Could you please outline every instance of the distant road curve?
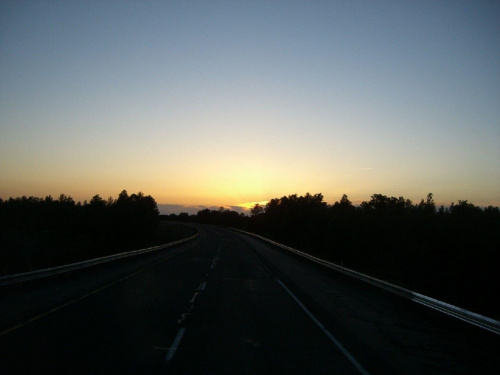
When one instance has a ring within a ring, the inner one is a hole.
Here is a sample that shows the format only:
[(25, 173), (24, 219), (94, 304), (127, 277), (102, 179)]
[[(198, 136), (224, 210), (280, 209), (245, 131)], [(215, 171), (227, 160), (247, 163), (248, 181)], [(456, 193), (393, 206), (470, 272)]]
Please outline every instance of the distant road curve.
[(65, 275), (39, 283), (1, 288), (0, 337), (1, 367), (5, 373), (38, 373), (43, 370), (86, 374), (90, 373), (245, 374), (434, 374), (467, 373), (496, 374), (499, 367), (500, 337), (345, 275), (329, 271), (250, 236), (219, 227), (192, 225), (199, 229), (199, 238), (163, 250), (102, 265), (74, 275)]

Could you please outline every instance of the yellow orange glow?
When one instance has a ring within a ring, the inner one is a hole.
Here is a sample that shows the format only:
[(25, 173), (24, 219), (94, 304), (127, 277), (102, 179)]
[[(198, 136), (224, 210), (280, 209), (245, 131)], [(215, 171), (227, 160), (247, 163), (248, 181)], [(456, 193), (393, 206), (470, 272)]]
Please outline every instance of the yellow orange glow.
[(251, 209), (257, 204), (263, 207), (270, 201), (260, 201), (258, 202), (248, 202), (237, 204), (238, 207), (241, 207), (246, 210), (250, 210)]

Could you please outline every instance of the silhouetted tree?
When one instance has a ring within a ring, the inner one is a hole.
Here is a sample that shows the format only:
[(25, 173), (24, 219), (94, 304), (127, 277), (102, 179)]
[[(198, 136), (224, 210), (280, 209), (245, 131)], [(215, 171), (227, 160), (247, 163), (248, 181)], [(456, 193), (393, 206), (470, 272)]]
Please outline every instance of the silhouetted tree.
[(110, 197), (106, 202), (97, 194), (87, 203), (75, 203), (72, 197), (61, 194), (56, 200), (49, 196), (44, 198), (30, 197), (11, 198), (7, 201), (0, 201), (0, 271), (4, 273), (18, 272), (68, 263), (138, 247), (152, 235), (158, 223), (159, 213), (154, 199), (141, 193), (130, 196), (124, 190), (115, 201)]
[(200, 223), (216, 225), (221, 225), (234, 228), (243, 228), (245, 220), (245, 215), (225, 208), (220, 206), (219, 210), (215, 210), (205, 209), (198, 211), (198, 212), (195, 218), (196, 222)]
[[(500, 315), (496, 302), (500, 284), (498, 274), (500, 267), (500, 208), (490, 206), (483, 209), (465, 200), (437, 209), (431, 192), (416, 205), (407, 199), (376, 194), (356, 208), (345, 194), (330, 207), (323, 200), (323, 194), (308, 194), (304, 196), (291, 195), (272, 199), (263, 207), (257, 205), (252, 208), (250, 217), (222, 207), (217, 210), (204, 209), (191, 216), (186, 213), (168, 216), (169, 218), (250, 230), (301, 250), (359, 271), (384, 279), (498, 319)], [(88, 203), (80, 204), (62, 193), (56, 200), (51, 195), (44, 198), (24, 197), (0, 200), (0, 271), (7, 272), (23, 271), (85, 258), (140, 247), (151, 235), (158, 222), (159, 214), (155, 200), (141, 193), (129, 195), (124, 189), (115, 201), (111, 196), (106, 201), (96, 194)]]
[(253, 208), (251, 208), (250, 213), (251, 211), (251, 216), (256, 216), (260, 214), (264, 213), (264, 208), (260, 205), (258, 204), (259, 203), (255, 204)]
[(497, 273), (500, 266), (500, 253), (497, 248), (500, 241), (500, 210), (495, 207), (480, 208), (466, 201), (461, 201), (446, 208), (442, 206), (437, 211), (433, 196), (431, 192), (415, 206), (409, 199), (375, 194), (355, 208), (346, 195), (329, 207), (322, 200), (322, 195), (299, 197), (295, 195), (271, 199), (262, 213), (258, 207), (247, 223), (250, 230), (325, 259), (398, 284), (493, 317), (500, 318), (500, 312), (494, 302), (500, 285)]

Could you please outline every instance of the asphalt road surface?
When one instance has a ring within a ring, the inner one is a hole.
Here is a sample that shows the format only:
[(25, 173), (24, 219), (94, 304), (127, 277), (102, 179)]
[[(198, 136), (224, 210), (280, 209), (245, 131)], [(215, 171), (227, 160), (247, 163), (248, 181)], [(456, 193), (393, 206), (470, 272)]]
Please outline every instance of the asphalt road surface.
[(473, 326), (343, 275), (327, 270), (240, 233), (218, 227), (198, 226), (201, 235), (196, 240), (156, 253), (120, 261), (53, 279), (0, 290), (0, 371), (4, 374), (15, 374), (51, 372), (78, 374), (118, 373), (123, 374), (462, 374), (499, 374), (500, 336)]

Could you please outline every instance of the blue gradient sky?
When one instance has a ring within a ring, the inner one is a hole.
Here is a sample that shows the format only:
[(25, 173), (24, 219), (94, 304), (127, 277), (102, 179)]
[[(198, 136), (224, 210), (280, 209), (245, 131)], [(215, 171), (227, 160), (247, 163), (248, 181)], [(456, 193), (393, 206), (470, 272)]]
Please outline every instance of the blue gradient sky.
[(464, 198), (478, 205), (500, 205), (500, 2), (491, 1), (397, 1), (129, 1), (1, 1), (0, 8), (0, 198), (67, 194), (78, 200), (90, 199), (94, 194), (116, 197), (121, 190), (151, 194), (159, 203), (177, 205), (238, 205), (296, 193), (322, 193), (331, 204), (345, 193), (355, 202), (369, 199), (373, 193), (400, 196), (418, 201), (430, 191), (443, 205)]

